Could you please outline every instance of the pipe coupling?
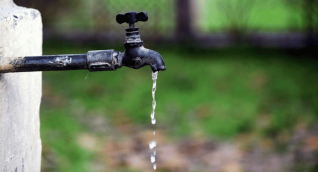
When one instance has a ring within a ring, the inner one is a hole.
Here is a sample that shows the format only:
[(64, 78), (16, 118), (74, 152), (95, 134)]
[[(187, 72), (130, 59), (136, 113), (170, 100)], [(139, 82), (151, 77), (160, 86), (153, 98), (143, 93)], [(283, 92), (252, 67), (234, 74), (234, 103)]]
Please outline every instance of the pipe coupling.
[(88, 70), (91, 71), (107, 71), (116, 70), (120, 65), (118, 64), (118, 60), (119, 52), (117, 52), (113, 50), (98, 50), (94, 51), (88, 51), (87, 56), (87, 62)]

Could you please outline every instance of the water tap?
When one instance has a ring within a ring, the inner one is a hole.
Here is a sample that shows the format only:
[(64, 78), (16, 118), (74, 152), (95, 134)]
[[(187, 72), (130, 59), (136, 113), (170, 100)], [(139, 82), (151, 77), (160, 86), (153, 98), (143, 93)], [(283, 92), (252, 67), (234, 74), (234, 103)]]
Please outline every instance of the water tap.
[(119, 14), (116, 17), (116, 21), (120, 24), (124, 23), (128, 23), (130, 27), (126, 29), (126, 37), (124, 45), (125, 47), (125, 52), (120, 54), (120, 55), (122, 59), (122, 65), (132, 68), (137, 69), (146, 65), (150, 65), (153, 71), (153, 72), (160, 71), (164, 71), (166, 68), (163, 59), (159, 53), (153, 50), (148, 49), (143, 46), (143, 42), (140, 37), (139, 28), (135, 27), (135, 22), (136, 24), (139, 20), (140, 21), (146, 22), (148, 20), (148, 16), (146, 12), (139, 12), (141, 13), (133, 12), (127, 12), (129, 13)]
[(128, 22), (129, 26), (126, 30), (126, 36), (124, 45), (125, 49), (123, 53), (118, 51), (110, 50), (98, 50), (90, 51), (86, 54), (51, 55), (18, 57), (12, 58), (15, 60), (7, 61), (2, 61), (0, 57), (0, 73), (19, 72), (44, 71), (71, 70), (87, 69), (90, 71), (110, 71), (115, 70), (124, 66), (136, 69), (138, 69), (146, 65), (150, 66), (153, 72), (166, 70), (165, 64), (161, 55), (156, 51), (145, 48), (139, 34), (139, 28), (135, 27), (135, 23), (139, 21), (147, 22), (148, 16), (146, 12), (128, 12), (116, 15), (116, 21), (120, 24)]

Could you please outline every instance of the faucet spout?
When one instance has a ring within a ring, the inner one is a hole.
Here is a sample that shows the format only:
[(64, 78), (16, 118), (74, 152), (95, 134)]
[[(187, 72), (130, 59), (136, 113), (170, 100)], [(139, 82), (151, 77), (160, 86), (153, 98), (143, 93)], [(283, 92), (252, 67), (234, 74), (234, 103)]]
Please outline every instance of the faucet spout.
[(136, 47), (127, 47), (124, 53), (121, 54), (121, 57), (122, 65), (128, 67), (136, 69), (138, 69), (146, 65), (149, 65), (151, 68), (153, 72), (162, 71), (166, 70), (166, 67), (163, 59), (161, 55), (157, 52), (153, 50), (148, 49), (143, 46), (140, 46)]

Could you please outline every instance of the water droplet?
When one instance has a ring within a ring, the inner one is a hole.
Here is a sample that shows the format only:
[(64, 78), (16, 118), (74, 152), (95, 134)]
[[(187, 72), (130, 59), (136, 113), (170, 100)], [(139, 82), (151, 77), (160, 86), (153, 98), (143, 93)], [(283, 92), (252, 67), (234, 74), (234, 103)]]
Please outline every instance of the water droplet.
[(151, 113), (151, 118), (153, 119), (155, 115), (155, 112), (153, 110)]
[(154, 117), (151, 122), (152, 124), (156, 124), (156, 119)]
[(87, 79), (89, 74), (89, 70), (85, 79), (86, 81)]
[(149, 148), (152, 149), (156, 147), (156, 141), (151, 141), (149, 144)]
[(155, 155), (151, 154), (150, 160), (152, 164), (153, 163), (155, 162)]
[(156, 170), (156, 163), (153, 164), (153, 169)]

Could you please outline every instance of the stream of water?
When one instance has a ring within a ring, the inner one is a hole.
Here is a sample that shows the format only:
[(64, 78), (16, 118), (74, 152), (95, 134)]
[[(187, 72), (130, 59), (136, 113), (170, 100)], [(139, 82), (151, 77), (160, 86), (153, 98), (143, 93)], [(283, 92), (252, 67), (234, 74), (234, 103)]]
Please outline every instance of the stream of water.
[[(155, 113), (156, 104), (155, 97), (156, 87), (156, 83), (158, 75), (158, 72), (153, 72), (152, 75), (153, 84), (152, 89), (152, 99), (153, 97), (152, 104), (152, 111), (150, 117), (151, 115), (151, 122), (153, 125), (156, 124)], [(153, 152), (150, 157), (150, 162), (152, 163), (154, 171), (155, 169), (156, 171), (156, 165), (155, 161), (156, 157), (156, 151), (155, 149), (157, 145), (156, 141), (152, 141), (149, 143), (149, 147), (152, 151), (153, 149)], [(153, 135), (155, 135), (155, 131), (153, 131)]]

